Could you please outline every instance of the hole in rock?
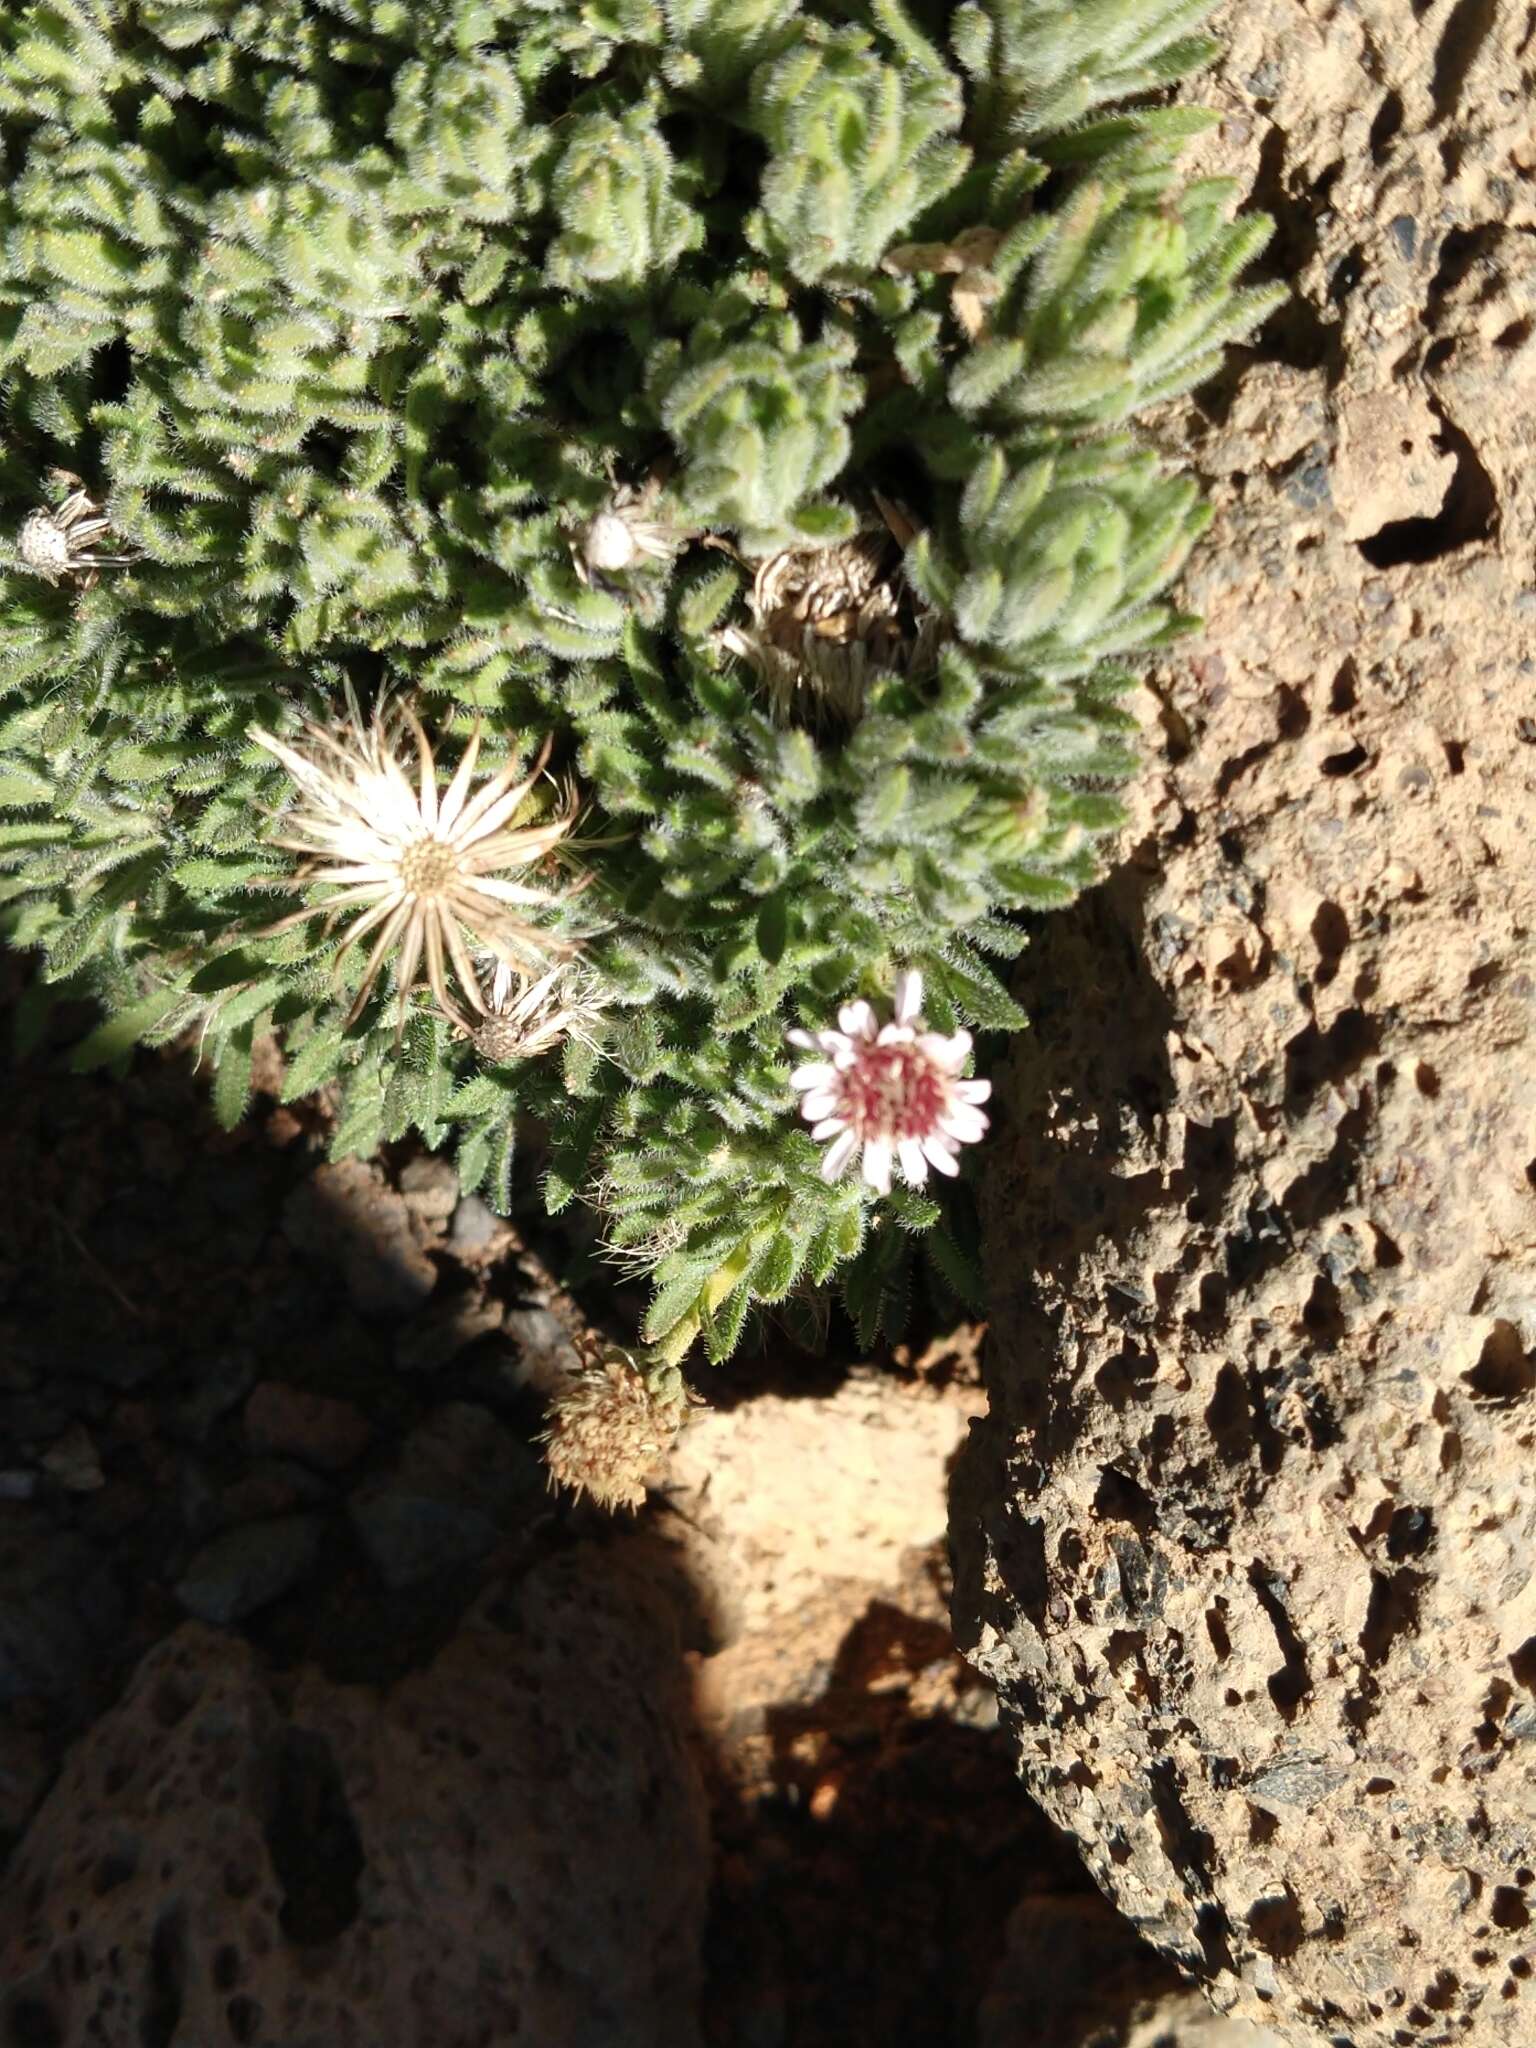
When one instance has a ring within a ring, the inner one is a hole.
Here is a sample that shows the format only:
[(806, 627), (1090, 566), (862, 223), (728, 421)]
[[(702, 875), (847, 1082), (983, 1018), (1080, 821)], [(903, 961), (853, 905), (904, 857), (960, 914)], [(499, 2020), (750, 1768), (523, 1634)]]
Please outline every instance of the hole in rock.
[(1442, 298), (1462, 284), (1477, 265), (1490, 272), (1505, 231), (1501, 224), (1483, 222), (1468, 226), (1454, 226), (1447, 231), (1439, 246), (1437, 268), (1429, 286), (1433, 298)]
[(1221, 1602), (1205, 1611), (1205, 1619), (1211, 1642), (1218, 1661), (1226, 1661), (1231, 1653), (1231, 1639), (1223, 1616)]
[(1312, 723), (1312, 714), (1300, 692), (1291, 686), (1281, 682), (1278, 688), (1277, 723), (1280, 739), (1294, 741), (1306, 733)]
[(167, 1675), (160, 1680), (155, 1688), (150, 1701), (151, 1713), (158, 1726), (165, 1730), (173, 1729), (183, 1720), (195, 1703), (195, 1695), (179, 1684), (173, 1676)]
[(1430, 88), (1436, 122), (1444, 121), (1456, 110), (1474, 62), (1498, 20), (1499, 0), (1458, 0), (1446, 19), (1437, 47)]
[(1257, 1561), (1250, 1568), (1249, 1579), (1258, 1600), (1273, 1628), (1283, 1661), (1282, 1668), (1268, 1677), (1267, 1687), (1276, 1708), (1286, 1722), (1293, 1722), (1302, 1701), (1312, 1690), (1309, 1667), (1303, 1646), (1282, 1599), (1285, 1582)]
[(1228, 1284), (1222, 1276), (1212, 1273), (1201, 1275), (1198, 1290), (1198, 1304), (1195, 1310), (1186, 1315), (1186, 1321), (1196, 1329), (1213, 1334), (1224, 1328), (1227, 1322)]
[(1249, 1803), (1249, 1840), (1256, 1846), (1263, 1846), (1272, 1840), (1278, 1832), (1280, 1823), (1277, 1817), (1264, 1809)]
[(298, 1946), (332, 1940), (355, 1921), (359, 1908), (358, 1883), (365, 1861), (359, 1835), (333, 1754), (323, 1735), (289, 1727), (276, 1742), (270, 1761), (269, 1797), (263, 1834), (272, 1864), (285, 1895), (279, 1918), (284, 1933)]
[(1333, 902), (1325, 901), (1318, 908), (1311, 923), (1311, 935), (1322, 964), (1317, 977), (1320, 984), (1333, 979), (1339, 958), (1350, 944), (1350, 930), (1347, 917), (1341, 907)]
[(1128, 1343), (1101, 1367), (1095, 1377), (1095, 1386), (1102, 1397), (1112, 1406), (1118, 1409), (1125, 1407), (1132, 1399), (1145, 1397), (1148, 1382), (1156, 1376), (1156, 1359), (1132, 1343)]
[[(1368, 138), (1372, 161), (1379, 166), (1385, 161), (1391, 143), (1402, 128), (1405, 110), (1401, 95), (1394, 90), (1385, 95), (1372, 122)], [(1409, 217), (1404, 216), (1411, 230), (1415, 225)], [(1412, 241), (1406, 253), (1412, 255)]]
[(1419, 1593), (1428, 1580), (1427, 1575), (1406, 1569), (1391, 1574), (1373, 1570), (1366, 1618), (1358, 1638), (1367, 1666), (1376, 1666), (1386, 1660), (1399, 1636), (1417, 1631)]
[(7, 2016), (7, 2048), (63, 2048), (63, 2032), (50, 2006), (38, 1998), (25, 1995), (16, 1999)]
[(1256, 1901), (1246, 1916), (1248, 1929), (1255, 1943), (1267, 1953), (1280, 1961), (1295, 1955), (1304, 1938), (1304, 1931), (1298, 1906), (1294, 1898), (1288, 1893)]
[(124, 1849), (115, 1849), (104, 1854), (97, 1864), (92, 1881), (94, 1897), (101, 1898), (132, 1878), (137, 1870), (137, 1854)]
[(1426, 563), (1492, 537), (1498, 524), (1498, 498), (1493, 482), (1466, 434), (1441, 411), (1439, 433), (1433, 438), (1442, 452), (1455, 457), (1455, 467), (1439, 511), (1431, 516), (1416, 516), (1386, 523), (1376, 534), (1356, 544), (1368, 564), (1379, 569)]
[(184, 1913), (178, 1903), (162, 1912), (155, 1922), (150, 1942), (148, 1986), (139, 2031), (141, 2048), (171, 2048), (180, 2026), (186, 1989), (187, 1953)]
[(1102, 1519), (1127, 1522), (1141, 1534), (1151, 1533), (1156, 1527), (1156, 1509), (1151, 1495), (1135, 1480), (1111, 1465), (1103, 1468), (1093, 1507)]
[(1254, 1434), (1246, 1387), (1238, 1369), (1228, 1360), (1219, 1370), (1214, 1391), (1206, 1411), (1206, 1422), (1223, 1460), (1233, 1464), (1245, 1462), (1253, 1449)]
[(1493, 1893), (1490, 1908), (1490, 1916), (1494, 1924), (1506, 1932), (1523, 1931), (1530, 1923), (1530, 1911), (1518, 1888), (1511, 1886), (1499, 1886)]
[(1528, 1396), (1536, 1387), (1536, 1361), (1525, 1350), (1520, 1333), (1512, 1323), (1502, 1318), (1496, 1321), (1484, 1342), (1477, 1364), (1461, 1376), (1476, 1399), (1493, 1406), (1510, 1406)]
[(1433, 1512), (1424, 1508), (1404, 1505), (1393, 1512), (1387, 1533), (1387, 1555), (1395, 1562), (1422, 1555), (1434, 1540)]
[(1369, 1225), (1374, 1243), (1374, 1263), (1379, 1268), (1392, 1268), (1403, 1264), (1403, 1253), (1397, 1242), (1376, 1223), (1372, 1221)]
[(230, 2000), (226, 2008), (226, 2016), (232, 2037), (238, 2048), (248, 2048), (257, 2040), (263, 2017), (262, 2008), (250, 1996), (241, 1995)]
[(1347, 1326), (1339, 1290), (1335, 1282), (1325, 1274), (1318, 1273), (1302, 1315), (1303, 1324), (1315, 1344), (1324, 1349), (1333, 1349), (1344, 1336)]
[(1345, 713), (1357, 707), (1359, 672), (1354, 657), (1346, 657), (1336, 674), (1330, 687), (1329, 710), (1336, 715)]

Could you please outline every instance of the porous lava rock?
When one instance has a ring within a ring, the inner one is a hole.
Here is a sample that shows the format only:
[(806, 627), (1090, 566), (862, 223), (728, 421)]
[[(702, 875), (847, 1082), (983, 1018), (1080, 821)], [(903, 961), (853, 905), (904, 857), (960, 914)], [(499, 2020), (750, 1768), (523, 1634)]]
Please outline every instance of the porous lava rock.
[(189, 1622), (145, 1657), (121, 1701), (76, 1745), (11, 1862), (0, 1907), (0, 2041), (65, 2048), (141, 2048), (147, 2043), (243, 2048), (557, 2048), (684, 2048), (698, 2040), (696, 2010), (708, 1855), (703, 1790), (687, 1743), (688, 1707), (671, 1615), (604, 1547), (588, 1544), (487, 1592), (437, 1659), (388, 1690), (337, 1686), (313, 1671), (277, 1679), (243, 1640)]
[(1207, 626), (1147, 694), (1150, 773), (1115, 876), (1070, 912), (1042, 921), (1014, 986), (1035, 1021), (1000, 1084), (986, 1202), (994, 1318), (986, 1368), (993, 1409), (962, 1461), (952, 1508), (958, 1638), (999, 1687), (1028, 1784), (1135, 1926), (1204, 1981), (1220, 2008), (1261, 2020), (1288, 2041), (1368, 2048), (1526, 2048), (1536, 2037), (1536, 783), (1536, 144), (1530, 75), (1536, 52), (1525, 5), (1288, 4), (1232, 11), (1207, 167), (1236, 172), (1281, 221), (1272, 263), (1298, 294), (1219, 387), (1160, 423), (1170, 444), (1194, 445), (1219, 513), (1190, 590)]
[(1277, 2036), (1240, 2018), (1219, 2015), (1176, 1969), (1156, 1956), (1096, 1893), (1026, 1895), (1011, 1917), (1007, 1952), (979, 2009), (978, 2048), (1278, 2048)]

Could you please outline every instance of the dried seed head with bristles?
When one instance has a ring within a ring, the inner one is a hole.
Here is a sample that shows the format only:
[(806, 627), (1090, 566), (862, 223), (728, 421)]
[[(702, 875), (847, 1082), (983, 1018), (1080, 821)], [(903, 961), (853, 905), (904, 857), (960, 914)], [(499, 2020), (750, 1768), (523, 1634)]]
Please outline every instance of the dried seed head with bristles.
[(472, 1034), (476, 1053), (490, 1065), (512, 1065), (539, 1056), (571, 1038), (586, 1046), (593, 1045), (592, 1028), (600, 1012), (592, 978), (577, 963), (561, 962), (531, 984), (522, 980), (503, 962), (496, 961), (485, 992), (488, 1014), (476, 1023)]
[(550, 1403), (550, 1427), (541, 1436), (552, 1485), (587, 1493), (603, 1509), (639, 1508), (645, 1501), (647, 1477), (671, 1448), (692, 1399), (675, 1368), (645, 1373), (629, 1351), (589, 1335), (581, 1346), (581, 1364), (570, 1373)]
[(766, 686), (773, 715), (782, 724), (822, 724), (833, 718), (851, 725), (861, 715), (867, 682), (880, 673), (925, 674), (935, 665), (940, 641), (938, 617), (920, 606), (901, 573), (902, 548), (916, 529), (899, 507), (877, 497), (880, 518), (847, 541), (821, 548), (800, 546), (783, 550), (759, 563), (750, 595), (751, 625), (725, 627), (718, 637), (721, 645), (749, 662)]
[[(409, 1001), (422, 977), (443, 1014), (467, 1033), (475, 1027), (450, 993), (450, 974), (476, 1020), (491, 1014), (471, 957), (471, 945), (485, 949), (517, 976), (534, 979), (578, 949), (527, 915), (556, 909), (580, 890), (579, 880), (540, 890), (520, 877), (547, 858), (570, 832), (579, 806), (567, 789), (554, 815), (513, 825), (543, 774), (552, 743), (545, 739), (531, 768), (523, 771), (513, 759), (473, 790), (481, 736), (477, 723), (446, 790), (440, 792), (432, 745), (414, 710), (375, 711), (365, 724), (356, 713), (336, 728), (311, 720), (294, 746), (254, 726), (249, 735), (283, 764), (297, 792), (297, 801), (280, 816), (281, 833), (270, 842), (302, 858), (287, 887), (323, 893), (268, 929), (276, 933), (323, 914), (328, 929), (349, 916), (353, 920), (337, 954), (337, 970), (353, 946), (371, 935), (372, 944), (347, 1024), (359, 1017), (392, 954), (397, 954), (398, 1035), (403, 1032)], [(415, 779), (401, 756), (403, 731), (415, 741)]]
[(137, 558), (133, 553), (100, 553), (95, 544), (110, 530), (110, 519), (84, 489), (75, 489), (57, 508), (37, 508), (26, 517), (16, 537), (15, 555), (23, 567), (54, 585), (68, 575), (82, 574), (89, 583), (99, 568), (128, 566)]

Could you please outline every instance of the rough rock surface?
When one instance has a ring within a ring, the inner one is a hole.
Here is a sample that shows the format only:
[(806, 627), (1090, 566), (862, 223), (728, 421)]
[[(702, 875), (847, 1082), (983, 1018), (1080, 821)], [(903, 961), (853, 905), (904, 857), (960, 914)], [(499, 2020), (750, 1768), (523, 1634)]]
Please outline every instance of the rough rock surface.
[(0, 2040), (65, 2048), (142, 2048), (145, 2042), (244, 2048), (474, 2048), (526, 2042), (537, 2048), (686, 2048), (697, 2039), (698, 1970), (708, 1864), (703, 1789), (686, 1741), (687, 1696), (668, 1615), (601, 1545), (561, 1554), (484, 1597), (433, 1663), (387, 1691), (336, 1685), (314, 1671), (274, 1680), (243, 1641), (188, 1623), (148, 1654), (121, 1702), (77, 1746), (10, 1865), (0, 1910)]
[(933, 1545), (945, 1532), (945, 1469), (965, 1434), (968, 1417), (985, 1407), (979, 1390), (957, 1387), (927, 1394), (920, 1388), (898, 1392), (888, 1374), (858, 1370), (822, 1399), (793, 1399), (769, 1391), (733, 1408), (702, 1409), (691, 1414), (667, 1463), (668, 1490), (677, 1512), (665, 1526), (699, 1602), (709, 1609), (713, 1650), (768, 1631), (836, 1588), (846, 1587), (853, 1612), (901, 1580), (904, 1553)]
[(1281, 219), (1272, 264), (1298, 294), (1218, 390), (1162, 422), (1168, 445), (1195, 445), (1219, 514), (1190, 591), (1208, 626), (1157, 681), (1147, 741), (1154, 757), (1119, 872), (1071, 913), (1043, 921), (1015, 985), (1036, 1023), (1001, 1088), (988, 1202), (995, 1314), (987, 1371), (994, 1409), (962, 1464), (954, 1510), (958, 1637), (999, 1684), (1029, 1785), (1136, 1926), (1202, 1977), (1218, 2002), (1300, 2042), (1515, 2048), (1536, 2039), (1536, 1021), (1536, 462), (1536, 39), (1525, 0), (1363, 0), (1343, 6), (1268, 0), (1230, 15), (1231, 48), (1208, 88), (1226, 123), (1204, 150)]
[(1237, 2017), (1219, 2015), (1171, 1964), (1161, 1963), (1097, 1894), (1025, 1896), (1012, 1917), (1007, 1954), (980, 2008), (977, 2048), (1145, 2048), (1278, 2048), (1278, 2036)]

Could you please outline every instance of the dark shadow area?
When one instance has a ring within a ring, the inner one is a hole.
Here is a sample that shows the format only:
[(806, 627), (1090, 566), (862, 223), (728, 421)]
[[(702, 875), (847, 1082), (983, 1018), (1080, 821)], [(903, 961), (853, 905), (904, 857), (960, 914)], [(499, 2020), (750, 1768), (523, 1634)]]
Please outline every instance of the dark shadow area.
[(742, 2048), (769, 2039), (791, 2048), (880, 2048), (897, 2041), (932, 2048), (972, 2048), (982, 1999), (1003, 1961), (1009, 1916), (1023, 1899), (1081, 1901), (1089, 1915), (1103, 1908), (1074, 1851), (1025, 1798), (1016, 1780), (1011, 1738), (995, 1725), (986, 1688), (974, 1680), (972, 1721), (916, 1715), (901, 1679), (953, 1656), (947, 1630), (875, 1600), (843, 1640), (818, 1698), (768, 1709), (769, 1781), (750, 1804), (733, 1793), (717, 1816), (717, 1879), (707, 1939), (706, 2037), (711, 2048)]
[[(655, 1602), (659, 1660), (686, 1686), (682, 1655), (708, 1659), (729, 1635), (709, 1596), (652, 1532), (550, 1496), (534, 1437), (545, 1420), (540, 1390), (582, 1315), (550, 1270), (561, 1248), (458, 1198), (433, 1160), (392, 1146), (379, 1173), (329, 1166), (324, 1103), (282, 1104), (259, 1068), (251, 1116), (232, 1134), (218, 1130), (186, 1049), (138, 1054), (120, 1076), (72, 1074), (66, 1052), (91, 1020), (63, 1012), (10, 1076), (12, 1108), (0, 1140), (0, 1739), (33, 1762), (4, 1815), (0, 1851), (26, 1855), (25, 1825), (52, 1777), (130, 1686), (140, 1659), (192, 1617), (232, 1636), (231, 1671), (250, 1650), (277, 1712), (270, 1724), (221, 1720), (187, 1834), (233, 1806), (255, 1816), (255, 1857), (228, 1870), (230, 1934), (215, 1941), (133, 1829), (109, 1830), (86, 1878), (98, 1914), (151, 1887), (142, 1951), (124, 1958), (143, 2040), (176, 2048), (210, 1983), (231, 2041), (259, 2041), (270, 2020), (248, 1979), (242, 1914), (269, 1898), (279, 1950), (315, 1985), (358, 1933), (379, 1882), (369, 1818), (334, 1746), (296, 1703), (313, 1676), (383, 1698), (457, 1651), (470, 1607), (490, 1584), (505, 1588), (492, 1617), (515, 1661), (526, 1629), (518, 1589), (571, 1550), (610, 1546), (616, 1573), (638, 1573)], [(678, 1730), (703, 1756), (715, 1828), (704, 2011), (710, 2048), (973, 2042), (1021, 1898), (1111, 1921), (1074, 1854), (1025, 1797), (986, 1685), (960, 1664), (947, 1627), (876, 1599), (809, 1685), (763, 1712), (764, 1778), (751, 1794), (697, 1728)], [(721, 1405), (835, 1392), (855, 1350), (835, 1324), (825, 1358), (772, 1344), (710, 1389)], [(874, 1361), (897, 1381), (974, 1384), (979, 1328), (884, 1349)], [(27, 1979), (4, 1987), (0, 2034), (18, 2048), (63, 2041), (55, 1986)], [(144, 1743), (177, 1742), (210, 1711), (201, 1683), (177, 1667), (146, 1695)], [(142, 1749), (120, 1754), (92, 1785), (106, 1812), (134, 1812), (147, 1786)], [(470, 1771), (478, 1749), (450, 1712), (431, 1736), (435, 1755)], [(0, 967), (0, 1012), (27, 970), (13, 958)], [(1145, 1497), (1127, 1475), (1114, 1498), (1134, 1522)], [(1133, 1084), (1145, 1108), (1164, 1085), (1150, 1073)], [(1165, 1967), (1139, 1948), (1143, 1990)], [(466, 1729), (485, 1708), (471, 1691), (460, 1700)], [(1126, 1392), (1133, 1399), (1142, 1362), (1127, 1353)], [(550, 1883), (578, 1882), (580, 1841), (567, 1868)]]

